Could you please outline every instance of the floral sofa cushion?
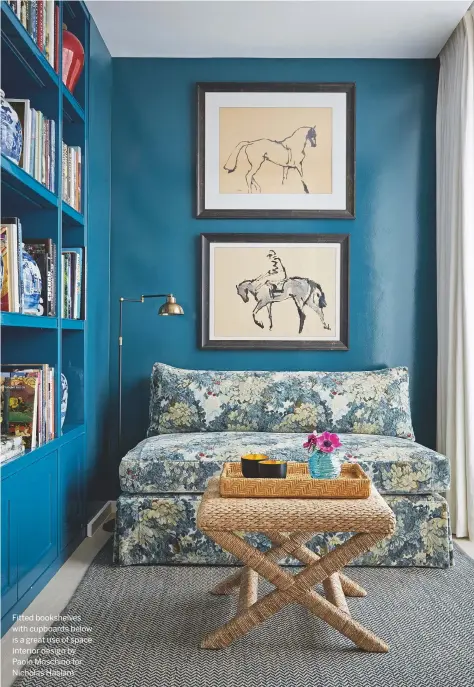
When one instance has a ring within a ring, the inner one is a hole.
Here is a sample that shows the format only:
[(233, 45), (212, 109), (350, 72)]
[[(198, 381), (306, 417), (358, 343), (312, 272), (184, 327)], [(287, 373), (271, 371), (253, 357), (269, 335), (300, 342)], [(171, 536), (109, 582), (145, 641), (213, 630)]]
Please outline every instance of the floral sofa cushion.
[(189, 432), (218, 432), (222, 431), (292, 433), (330, 430), (335, 432), (392, 436), (414, 440), (410, 411), (407, 368), (402, 367), (365, 372), (252, 372), (183, 370), (155, 362), (151, 382), (150, 421), (148, 436)]
[[(289, 460), (305, 460), (307, 456), (301, 445), (306, 438), (306, 434), (253, 432), (220, 432), (207, 434), (197, 433), (164, 435), (148, 438), (141, 442), (122, 459), (119, 472), (122, 492), (131, 493), (202, 493), (210, 477), (221, 472), (223, 461), (239, 461), (241, 455), (252, 452), (269, 454), (274, 458)], [(446, 457), (413, 441), (402, 438), (351, 434), (341, 434), (342, 447), (341, 454), (345, 460), (357, 459), (381, 493), (403, 494), (414, 493), (429, 493), (446, 490), (449, 485), (449, 464)]]

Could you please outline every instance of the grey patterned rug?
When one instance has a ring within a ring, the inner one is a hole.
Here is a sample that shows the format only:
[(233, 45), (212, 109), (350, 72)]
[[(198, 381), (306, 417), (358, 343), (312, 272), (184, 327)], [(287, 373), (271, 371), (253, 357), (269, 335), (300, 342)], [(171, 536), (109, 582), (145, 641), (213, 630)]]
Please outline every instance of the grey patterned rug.
[[(194, 567), (114, 567), (111, 563), (111, 547), (109, 543), (98, 555), (62, 615), (77, 618), (56, 623), (40, 645), (34, 658), (42, 663), (30, 661), (26, 668), (30, 675), (18, 678), (14, 687), (397, 687), (468, 687), (474, 684), (474, 562), (456, 548), (456, 566), (449, 570), (362, 568), (350, 568), (350, 575), (368, 590), (366, 599), (348, 599), (353, 616), (386, 640), (391, 646), (389, 654), (371, 654), (360, 651), (348, 640), (297, 605), (288, 607), (229, 648), (218, 651), (198, 649), (201, 636), (230, 618), (235, 609), (236, 597), (213, 597), (207, 593), (210, 588), (232, 570), (228, 568)], [(66, 649), (61, 655), (57, 647)]]

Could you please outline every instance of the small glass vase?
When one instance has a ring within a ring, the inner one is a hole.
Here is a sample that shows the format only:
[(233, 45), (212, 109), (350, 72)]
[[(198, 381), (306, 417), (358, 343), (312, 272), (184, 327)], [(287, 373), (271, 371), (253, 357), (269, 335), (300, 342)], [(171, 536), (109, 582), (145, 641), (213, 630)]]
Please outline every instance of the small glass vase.
[(311, 478), (316, 479), (333, 479), (339, 476), (341, 469), (341, 462), (336, 452), (328, 453), (315, 451), (309, 456), (308, 467)]

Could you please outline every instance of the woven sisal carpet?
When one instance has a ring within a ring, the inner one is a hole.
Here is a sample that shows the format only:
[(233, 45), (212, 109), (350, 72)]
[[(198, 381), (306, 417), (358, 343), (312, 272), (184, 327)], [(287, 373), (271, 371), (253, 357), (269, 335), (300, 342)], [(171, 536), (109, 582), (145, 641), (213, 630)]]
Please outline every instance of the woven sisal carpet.
[[(71, 631), (67, 623), (56, 623), (61, 629), (48, 633), (35, 658), (58, 656), (51, 648), (63, 645), (47, 641), (55, 637), (69, 638), (63, 644), (71, 649), (77, 665), (55, 666), (56, 671), (73, 671), (74, 675), (39, 675), (42, 669), (30, 661), (26, 668), (32, 674), (17, 679), (15, 687), (370, 687), (469, 687), (474, 684), (474, 562), (456, 548), (456, 566), (450, 570), (351, 568), (350, 575), (368, 590), (366, 599), (348, 599), (353, 616), (386, 640), (391, 646), (389, 654), (369, 654), (356, 649), (349, 641), (298, 606), (288, 607), (228, 649), (217, 651), (198, 649), (202, 635), (228, 619), (235, 609), (236, 597), (212, 597), (207, 590), (230, 572), (230, 568), (176, 567), (115, 567), (111, 565), (111, 547), (109, 543), (98, 555), (63, 613), (82, 618), (71, 622), (74, 627), (89, 626), (90, 630)], [(89, 643), (71, 644), (72, 637), (91, 639)]]

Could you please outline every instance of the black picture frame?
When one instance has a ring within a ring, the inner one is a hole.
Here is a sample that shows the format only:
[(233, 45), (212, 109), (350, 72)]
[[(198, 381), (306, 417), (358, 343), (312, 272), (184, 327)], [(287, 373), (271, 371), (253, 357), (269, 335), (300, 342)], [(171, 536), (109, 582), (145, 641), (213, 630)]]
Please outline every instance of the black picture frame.
[[(269, 219), (276, 218), (355, 219), (355, 83), (266, 83), (207, 82), (197, 84), (197, 158), (196, 162), (197, 202), (196, 217), (212, 219), (234, 218), (239, 219), (252, 218)], [(205, 207), (205, 146), (205, 99), (208, 92), (233, 92), (326, 93), (346, 93), (346, 208), (334, 210), (316, 209), (312, 210), (300, 209), (291, 210), (273, 209), (266, 210), (244, 209), (210, 209)]]
[[(350, 234), (276, 234), (260, 233), (256, 234), (242, 233), (204, 233), (200, 235), (201, 241), (201, 323), (199, 344), (201, 349), (237, 349), (284, 350), (349, 350), (349, 264)], [(212, 243), (255, 243), (268, 242), (273, 244), (284, 243), (339, 243), (341, 248), (340, 263), (340, 337), (338, 341), (278, 340), (273, 339), (263, 340), (214, 340), (210, 338), (210, 248)]]

